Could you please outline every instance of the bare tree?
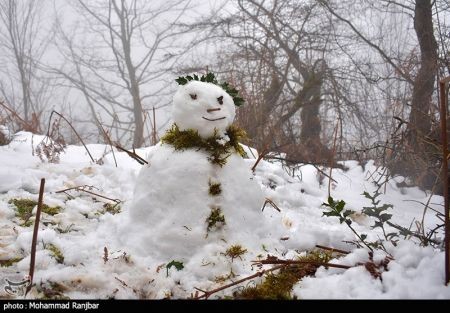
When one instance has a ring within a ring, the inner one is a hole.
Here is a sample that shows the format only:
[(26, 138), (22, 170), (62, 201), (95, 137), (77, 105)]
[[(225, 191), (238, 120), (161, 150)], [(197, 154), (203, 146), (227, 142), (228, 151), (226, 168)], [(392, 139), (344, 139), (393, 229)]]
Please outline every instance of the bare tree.
[(423, 137), (428, 135), (431, 131), (432, 119), (430, 111), (431, 108), (432, 96), (435, 90), (435, 78), (437, 73), (438, 63), (438, 48), (434, 33), (432, 14), (432, 5), (431, 0), (416, 0), (414, 14), (414, 28), (418, 39), (420, 50), (420, 68), (414, 80), (411, 108), (408, 127), (408, 135), (410, 146), (416, 146), (423, 141)]
[(156, 102), (163, 98), (165, 85), (164, 74), (170, 70), (180, 49), (175, 41), (181, 33), (176, 25), (183, 17), (190, 5), (190, 1), (172, 0), (174, 1), (110, 0), (105, 3), (96, 3), (77, 0), (75, 7), (82, 17), (76, 26), (82, 32), (69, 34), (63, 26), (59, 26), (59, 36), (56, 42), (58, 49), (68, 64), (58, 67), (52, 67), (52, 71), (62, 76), (81, 92), (94, 116), (95, 123), (101, 118), (106, 118), (124, 133), (132, 131), (132, 145), (137, 148), (143, 145), (145, 137), (145, 121), (148, 111), (154, 107), (159, 108), (168, 104)]
[(331, 72), (327, 64), (326, 53), (328, 40), (327, 35), (330, 25), (320, 17), (321, 13), (314, 1), (301, 2), (293, 1), (244, 1), (238, 0), (236, 14), (217, 20), (212, 25), (221, 25), (222, 36), (231, 40), (235, 49), (222, 59), (223, 69), (231, 81), (242, 89), (246, 96), (249, 105), (239, 110), (238, 119), (252, 136), (257, 137), (256, 146), (261, 149), (283, 149), (294, 157), (301, 159), (327, 159), (329, 152), (323, 142), (320, 115), (321, 106), (324, 100), (324, 85)]
[[(341, 2), (320, 0), (321, 5), (339, 22), (343, 23), (349, 30), (387, 65), (386, 71), (387, 75), (371, 82), (370, 72), (361, 65), (358, 71), (365, 77), (367, 82), (381, 86), (380, 92), (389, 97), (390, 86), (399, 83), (404, 90), (401, 102), (401, 114), (391, 116), (397, 119), (392, 125), (396, 124), (400, 121), (399, 127), (407, 125), (400, 134), (397, 127), (391, 127), (391, 132), (397, 132), (393, 138), (386, 137), (386, 142), (391, 153), (388, 164), (393, 173), (399, 173), (413, 178), (417, 184), (429, 188), (433, 185), (438, 172), (434, 168), (439, 161), (435, 156), (435, 145), (432, 141), (437, 139), (433, 134), (437, 126), (436, 115), (435, 90), (435, 78), (438, 72), (438, 46), (434, 32), (433, 5), (438, 13), (438, 6), (442, 8), (441, 1), (422, 0), (408, 1), (399, 1), (383, 0), (375, 3), (369, 2), (362, 4), (368, 9), (393, 16), (404, 16), (409, 20), (402, 33), (408, 34), (408, 26), (414, 26), (414, 36), (410, 41), (410, 47), (401, 53), (396, 54), (395, 47), (384, 38), (389, 30), (384, 28), (384, 34), (367, 33), (347, 16)], [(395, 99), (391, 97), (390, 102), (392, 108), (399, 98)], [(404, 41), (407, 36), (398, 37), (398, 42)], [(379, 40), (381, 35), (384, 40)]]
[(0, 94), (14, 110), (21, 113), (26, 124), (35, 131), (39, 131), (39, 118), (46, 104), (50, 101), (51, 79), (42, 76), (38, 67), (38, 63), (44, 55), (49, 42), (50, 32), (43, 36), (45, 29), (41, 21), (42, 2), (35, 0), (16, 1), (12, 0), (5, 0), (0, 2), (0, 46), (2, 66), (0, 70), (2, 77), (0, 81)]

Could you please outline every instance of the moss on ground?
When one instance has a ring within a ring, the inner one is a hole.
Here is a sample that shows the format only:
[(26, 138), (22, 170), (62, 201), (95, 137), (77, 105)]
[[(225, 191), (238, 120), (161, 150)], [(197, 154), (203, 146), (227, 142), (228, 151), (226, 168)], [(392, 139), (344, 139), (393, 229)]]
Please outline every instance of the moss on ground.
[(226, 251), (224, 255), (232, 259), (230, 260), (232, 261), (236, 258), (240, 258), (241, 260), (241, 256), (247, 252), (246, 248), (245, 250), (241, 245), (231, 245)]
[(63, 264), (64, 260), (64, 256), (61, 251), (58, 247), (52, 244), (46, 244), (46, 249), (50, 251), (52, 256), (58, 263)]
[(22, 260), (24, 258), (19, 257), (15, 257), (10, 259), (0, 260), (0, 267), (9, 267)]
[[(317, 269), (320, 265), (308, 263), (300, 264), (290, 265), (280, 269), (277, 273), (271, 272), (265, 275), (264, 280), (259, 285), (246, 287), (238, 292), (233, 293), (234, 299), (256, 299), (279, 300), (284, 300), (293, 299), (291, 292), (294, 285), (304, 277), (314, 275)], [(316, 251), (315, 250), (310, 252), (305, 256), (298, 258), (299, 261), (323, 263), (328, 262), (332, 257), (330, 252)]]
[[(21, 199), (15, 198), (9, 200), (8, 203), (15, 206), (16, 213), (16, 217), (22, 220), (21, 226), (30, 227), (33, 223), (29, 219), (33, 216), (32, 212), (34, 208), (38, 203), (36, 201), (28, 199)], [(60, 213), (62, 209), (60, 206), (56, 206), (52, 207), (45, 204), (43, 204), (42, 208), (42, 212), (50, 215), (54, 215)]]

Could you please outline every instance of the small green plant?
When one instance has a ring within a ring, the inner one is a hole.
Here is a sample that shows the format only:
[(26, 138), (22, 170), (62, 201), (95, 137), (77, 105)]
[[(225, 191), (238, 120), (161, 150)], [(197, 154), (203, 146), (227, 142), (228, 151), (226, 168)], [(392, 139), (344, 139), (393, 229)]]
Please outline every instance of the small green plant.
[(229, 247), (224, 254), (226, 256), (232, 259), (230, 260), (233, 262), (235, 258), (238, 258), (242, 260), (241, 256), (245, 254), (248, 251), (245, 249), (240, 245), (233, 245)]
[(207, 223), (207, 230), (208, 232), (212, 230), (212, 228), (219, 228), (226, 224), (224, 215), (219, 207), (216, 207), (212, 208), (210, 216), (208, 217), (206, 221)]
[(58, 224), (58, 227), (56, 229), (58, 232), (62, 234), (71, 232), (73, 230), (73, 226), (75, 226), (75, 224), (71, 223), (71, 224), (63, 228), (61, 224)]
[(61, 283), (50, 281), (45, 281), (47, 282), (42, 282), (38, 285), (36, 285), (37, 291), (39, 294), (38, 298), (44, 300), (69, 300), (70, 298), (63, 293), (67, 291), (68, 291), (68, 287), (65, 285)]
[(221, 194), (222, 190), (221, 189), (221, 184), (219, 183), (212, 183), (210, 180), (209, 182), (209, 195), (213, 196), (217, 196), (217, 195)]
[(98, 215), (102, 214), (109, 213), (113, 215), (117, 214), (121, 212), (121, 209), (120, 202), (116, 202), (118, 203), (106, 203), (103, 205), (103, 209), (95, 213)]
[[(21, 225), (27, 227), (32, 226), (32, 221), (29, 219), (33, 216), (32, 212), (34, 208), (38, 203), (36, 201), (28, 199), (18, 199), (14, 198), (16, 199), (11, 199), (7, 202), (14, 205), (16, 209), (16, 217), (20, 218), (23, 221)], [(55, 215), (61, 212), (61, 207), (59, 206), (51, 207), (45, 204), (43, 204), (42, 208), (42, 212), (51, 215)]]
[[(345, 201), (341, 200), (340, 201), (336, 201), (330, 196), (327, 203), (323, 203), (322, 206), (328, 207), (329, 211), (327, 212), (323, 212), (323, 216), (332, 217), (338, 217), (341, 224), (345, 222), (345, 223), (358, 238), (362, 244), (366, 246), (370, 251), (373, 251), (372, 247), (365, 240), (368, 236), (365, 234), (358, 234), (355, 229), (351, 226), (352, 222), (349, 216), (355, 212), (351, 210), (345, 209)], [(358, 242), (357, 243), (358, 246), (362, 246)]]
[(52, 256), (59, 264), (63, 264), (64, 260), (64, 256), (59, 248), (53, 244), (47, 244), (45, 245), (46, 249), (50, 251)]
[(398, 240), (393, 239), (399, 236), (398, 232), (393, 232), (387, 233), (385, 229), (385, 223), (388, 223), (392, 216), (392, 214), (385, 213), (388, 209), (393, 208), (393, 204), (384, 204), (379, 206), (381, 200), (377, 200), (378, 196), (382, 194), (376, 191), (372, 197), (368, 192), (364, 192), (363, 194), (367, 199), (371, 200), (371, 205), (373, 206), (367, 207), (363, 207), (362, 212), (363, 213), (371, 217), (374, 217), (376, 220), (371, 227), (373, 229), (377, 228), (381, 228), (385, 240), (390, 241), (395, 247)]
[(166, 265), (166, 276), (167, 278), (169, 274), (169, 270), (171, 267), (175, 267), (177, 270), (178, 271), (182, 270), (184, 267), (184, 263), (179, 261), (173, 260), (171, 262)]

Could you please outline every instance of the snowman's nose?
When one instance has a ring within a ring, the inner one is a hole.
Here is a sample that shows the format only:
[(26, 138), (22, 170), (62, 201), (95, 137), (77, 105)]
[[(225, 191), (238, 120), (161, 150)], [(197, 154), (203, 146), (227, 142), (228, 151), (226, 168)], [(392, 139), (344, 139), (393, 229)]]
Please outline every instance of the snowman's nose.
[(215, 111), (219, 111), (222, 109), (220, 108), (215, 108), (211, 109), (207, 109), (207, 112), (210, 113)]

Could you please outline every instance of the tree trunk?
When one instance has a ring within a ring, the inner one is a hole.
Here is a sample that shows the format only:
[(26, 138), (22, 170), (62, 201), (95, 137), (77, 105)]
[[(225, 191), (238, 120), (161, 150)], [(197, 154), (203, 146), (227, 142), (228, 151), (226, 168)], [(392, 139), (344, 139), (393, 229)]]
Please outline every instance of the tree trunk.
[(437, 62), (438, 58), (437, 49), (437, 43), (433, 32), (432, 9), (431, 0), (416, 0), (415, 5), (414, 27), (417, 36), (420, 49), (420, 67), (413, 83), (413, 90), (411, 108), (405, 139), (404, 149), (397, 151), (398, 157), (395, 156), (390, 167), (392, 171), (411, 178), (415, 184), (425, 189), (435, 188), (437, 192), (439, 188), (433, 187), (435, 183), (439, 170), (436, 170), (436, 164), (440, 162), (436, 158), (436, 148), (427, 138), (431, 136), (432, 128), (431, 103), (435, 86), (435, 77), (437, 73)]
[(330, 150), (321, 142), (321, 129), (320, 110), (322, 89), (327, 67), (324, 60), (318, 59), (311, 68), (303, 72), (303, 85), (297, 94), (293, 102), (292, 106), (287, 113), (282, 116), (278, 122), (279, 127), (282, 125), (301, 108), (300, 118), (301, 118), (300, 140), (299, 144), (291, 145), (287, 145), (285, 151), (291, 158), (311, 162), (323, 162), (327, 163), (332, 157)]
[[(301, 123), (302, 121), (301, 129), (300, 140), (302, 144), (308, 145), (312, 143), (315, 145), (320, 144), (321, 146), (321, 141), (320, 137), (321, 131), (321, 124), (319, 114), (319, 110), (321, 102), (321, 88), (323, 83), (322, 78), (318, 78), (312, 77), (311, 79), (305, 82), (305, 84), (313, 83), (309, 91), (309, 102), (303, 105), (301, 113)], [(317, 76), (314, 73), (313, 76)], [(322, 74), (317, 74), (320, 76)]]
[(321, 133), (320, 106), (322, 102), (321, 96), (322, 88), (325, 72), (325, 63), (318, 59), (315, 64), (313, 69), (307, 79), (305, 79), (303, 89), (307, 90), (305, 100), (302, 106), (301, 113), (301, 121), (300, 146), (303, 151), (302, 154), (303, 154), (302, 158), (306, 161), (319, 162), (326, 162), (330, 160), (331, 156), (329, 149), (321, 142)]
[(129, 78), (128, 90), (132, 98), (133, 104), (133, 110), (135, 129), (134, 128), (133, 147), (138, 148), (142, 146), (144, 142), (144, 130), (143, 109), (141, 101), (139, 83), (136, 74), (136, 69), (132, 61), (131, 52), (131, 34), (129, 31), (128, 21), (125, 14), (126, 10), (123, 0), (122, 0), (120, 10), (114, 0), (113, 2), (116, 12), (120, 19), (121, 36), (120, 37), (124, 55), (124, 59)]
[[(133, 142), (133, 147), (138, 148), (142, 146), (144, 142), (144, 130), (143, 111), (141, 102), (139, 97), (134, 95), (133, 96), (133, 102), (134, 108), (133, 108), (135, 127)], [(139, 91), (136, 92), (139, 93)]]
[(416, 0), (415, 8), (414, 25), (420, 48), (421, 57), (420, 62), (420, 69), (414, 81), (412, 101), (407, 134), (408, 142), (411, 147), (415, 147), (423, 141), (420, 139), (429, 134), (431, 130), (431, 119), (430, 110), (432, 97), (434, 90), (435, 79), (437, 68), (437, 61), (438, 57), (437, 50), (437, 43), (433, 32), (432, 9), (431, 0)]

